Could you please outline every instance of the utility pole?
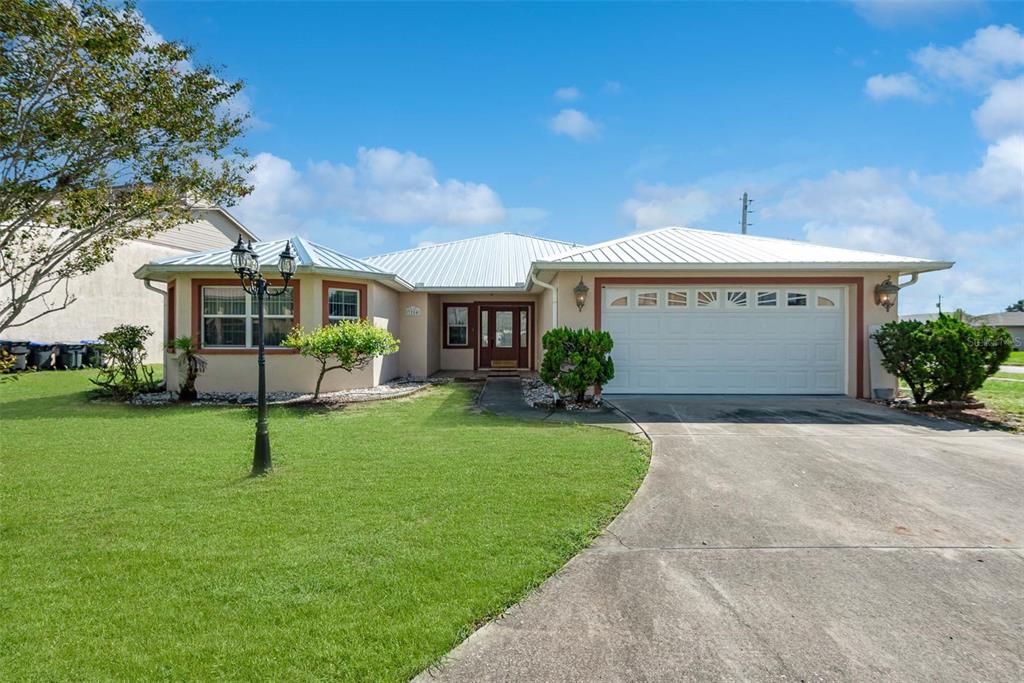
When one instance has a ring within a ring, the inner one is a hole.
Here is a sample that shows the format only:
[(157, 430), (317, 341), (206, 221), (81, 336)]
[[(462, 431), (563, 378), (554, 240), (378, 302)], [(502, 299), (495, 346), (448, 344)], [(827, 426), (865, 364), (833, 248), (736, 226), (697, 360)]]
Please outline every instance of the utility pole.
[(741, 199), (742, 203), (741, 223), (741, 234), (747, 234), (748, 224), (748, 213), (753, 213), (753, 211), (749, 209), (749, 205), (755, 200), (749, 198), (747, 192), (744, 192)]

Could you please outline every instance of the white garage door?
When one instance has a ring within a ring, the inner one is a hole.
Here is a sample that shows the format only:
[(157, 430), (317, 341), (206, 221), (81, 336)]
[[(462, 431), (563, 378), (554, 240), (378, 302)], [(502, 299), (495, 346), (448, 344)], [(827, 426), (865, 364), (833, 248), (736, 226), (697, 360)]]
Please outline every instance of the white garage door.
[(605, 388), (606, 393), (754, 393), (777, 394), (841, 394), (846, 392), (846, 288), (737, 286), (677, 287), (662, 286), (624, 287), (605, 286), (602, 299), (602, 328), (612, 334), (615, 377)]

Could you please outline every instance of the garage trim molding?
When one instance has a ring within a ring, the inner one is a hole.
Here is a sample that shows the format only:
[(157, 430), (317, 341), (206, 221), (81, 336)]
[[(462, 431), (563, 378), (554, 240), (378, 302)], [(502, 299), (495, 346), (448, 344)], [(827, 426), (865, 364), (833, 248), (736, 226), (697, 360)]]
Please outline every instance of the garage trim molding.
[(594, 282), (596, 292), (594, 310), (594, 330), (600, 330), (603, 301), (603, 290), (606, 285), (724, 285), (730, 284), (745, 285), (839, 285), (852, 287), (855, 304), (856, 332), (856, 393), (859, 398), (865, 398), (864, 385), (865, 349), (864, 304), (863, 297), (864, 277), (691, 277), (650, 277), (595, 277)]

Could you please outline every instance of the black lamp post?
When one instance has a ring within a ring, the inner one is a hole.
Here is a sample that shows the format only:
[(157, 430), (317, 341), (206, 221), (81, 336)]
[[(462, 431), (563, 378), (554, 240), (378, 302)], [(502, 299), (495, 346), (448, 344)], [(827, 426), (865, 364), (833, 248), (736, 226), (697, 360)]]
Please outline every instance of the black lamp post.
[(244, 245), (240, 234), (237, 243), (231, 250), (231, 263), (235, 273), (239, 276), (244, 291), (256, 297), (258, 309), (258, 412), (252, 474), (261, 476), (272, 468), (271, 452), (267, 422), (264, 329), (264, 301), (266, 297), (280, 296), (287, 291), (289, 281), (296, 271), (296, 260), (289, 240), (278, 258), (278, 270), (284, 281), (283, 287), (272, 290), (260, 270), (259, 259), (251, 244)]

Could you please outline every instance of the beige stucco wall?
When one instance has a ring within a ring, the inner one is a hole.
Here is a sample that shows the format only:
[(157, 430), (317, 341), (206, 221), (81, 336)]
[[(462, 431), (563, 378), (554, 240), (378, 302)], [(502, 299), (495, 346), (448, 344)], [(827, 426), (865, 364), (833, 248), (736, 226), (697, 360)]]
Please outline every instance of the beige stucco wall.
[[(68, 308), (47, 314), (25, 325), (4, 330), (4, 339), (48, 342), (93, 339), (121, 324), (147, 325), (155, 332), (145, 347), (150, 362), (161, 362), (165, 333), (166, 309), (163, 295), (146, 288), (143, 281), (136, 279), (133, 274), (140, 266), (155, 260), (178, 256), (191, 252), (229, 246), (237, 239), (237, 229), (219, 212), (205, 210), (198, 213), (197, 220), (168, 231), (124, 244), (115, 253), (112, 261), (90, 274), (74, 278), (69, 282), (69, 291), (77, 298)], [(26, 320), (44, 310), (42, 303), (28, 308), (20, 319)], [(63, 300), (62, 292), (60, 299), (50, 298), (58, 302)]]
[[(600, 305), (601, 297), (594, 284), (595, 277), (676, 277), (697, 278), (702, 274), (692, 271), (613, 271), (605, 272), (583, 271), (567, 271), (557, 274), (550, 282), (558, 288), (558, 325), (579, 328), (594, 326), (594, 307)], [(862, 292), (864, 317), (864, 359), (863, 378), (865, 395), (871, 394), (868, 328), (875, 325), (880, 325), (898, 318), (897, 306), (888, 311), (874, 303), (874, 287), (890, 275), (896, 281), (896, 273), (872, 272), (803, 271), (797, 272), (773, 271), (734, 271), (709, 273), (708, 277), (720, 278), (783, 277), (803, 278), (810, 277), (864, 277), (864, 284)], [(850, 342), (848, 346), (848, 394), (855, 395), (857, 388), (856, 365), (857, 351), (856, 308), (852, 288), (848, 288)], [(581, 278), (590, 289), (586, 304), (582, 311), (577, 310), (572, 291)], [(895, 388), (894, 379), (887, 376), (879, 383), (888, 388)], [(540, 320), (548, 325), (543, 316), (543, 309), (550, 308), (549, 304), (540, 306)]]
[[(208, 362), (208, 366), (197, 382), (199, 392), (220, 391), (255, 391), (257, 383), (257, 356), (253, 351), (233, 352), (200, 352)], [(318, 362), (290, 353), (272, 353), (267, 354), (267, 390), (306, 392), (314, 388), (319, 369)], [(398, 354), (374, 361), (370, 366), (350, 373), (340, 370), (331, 371), (325, 377), (321, 391), (328, 391), (374, 386), (400, 375), (400, 359)], [(379, 283), (346, 277), (344, 281), (367, 284), (367, 318), (401, 339), (399, 311), (399, 293)], [(323, 321), (323, 276), (304, 275), (299, 278), (299, 323), (308, 330), (320, 327)], [(192, 334), (192, 280), (197, 279), (230, 279), (235, 276), (231, 272), (218, 273), (196, 273), (176, 274), (176, 326), (178, 336)], [(169, 389), (177, 390), (179, 373), (175, 356), (167, 353), (165, 370)]]

